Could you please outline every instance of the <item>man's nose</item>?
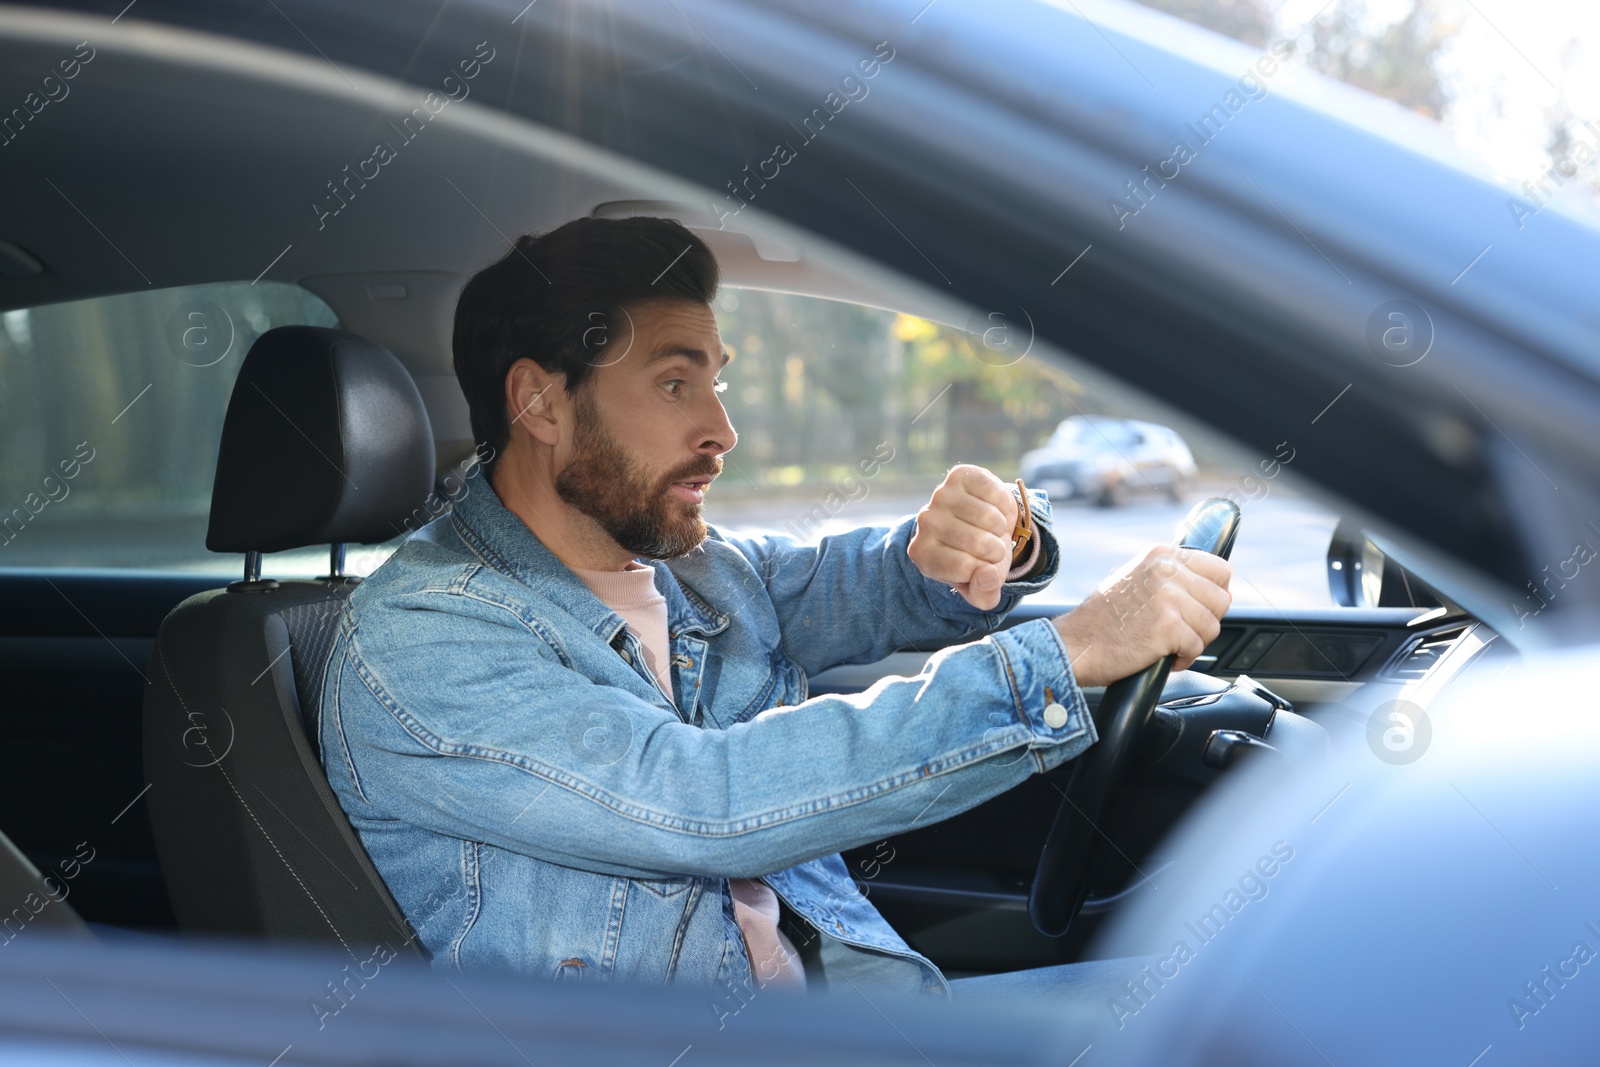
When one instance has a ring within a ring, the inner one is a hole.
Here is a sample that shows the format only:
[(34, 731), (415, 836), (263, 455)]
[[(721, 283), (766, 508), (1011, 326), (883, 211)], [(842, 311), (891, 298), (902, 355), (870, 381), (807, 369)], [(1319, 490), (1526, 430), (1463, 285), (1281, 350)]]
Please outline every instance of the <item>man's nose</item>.
[(709, 454), (718, 455), (731, 451), (737, 442), (738, 436), (720, 399), (712, 396), (712, 409), (708, 411), (705, 421), (697, 423), (707, 435), (699, 445), (697, 449)]

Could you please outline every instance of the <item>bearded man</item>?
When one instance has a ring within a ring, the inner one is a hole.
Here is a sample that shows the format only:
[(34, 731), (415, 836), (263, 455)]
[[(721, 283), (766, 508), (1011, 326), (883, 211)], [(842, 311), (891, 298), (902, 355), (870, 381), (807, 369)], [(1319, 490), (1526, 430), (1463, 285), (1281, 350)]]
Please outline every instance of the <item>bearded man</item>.
[[(486, 462), (474, 467), (453, 509), (412, 536), (351, 595), (328, 667), (319, 735), (324, 767), (360, 839), (437, 967), (500, 967), (539, 977), (704, 985), (715, 1012), (733, 1011), (756, 989), (877, 989), (932, 994), (1080, 990), (1115, 971), (1081, 964), (951, 980), (898, 935), (854, 885), (839, 852), (953, 816), (1078, 755), (1097, 740), (1081, 687), (1103, 685), (1175, 652), (1183, 670), (1216, 635), (1228, 601), (1229, 564), (1206, 554), (1157, 546), (1126, 567), (1125, 578), (1152, 592), (1126, 610), (1098, 592), (1065, 616), (998, 629), (1008, 610), (1055, 578), (1060, 551), (1043, 494), (1023, 495), (980, 466), (953, 467), (919, 512), (889, 527), (856, 529), (807, 546), (783, 535), (740, 537), (706, 525), (702, 505), (736, 440), (717, 377), (728, 360), (712, 310), (719, 270), (706, 244), (671, 219), (580, 219), (540, 236), (526, 236), (463, 287), (455, 317), (453, 361)], [(908, 642), (947, 641), (916, 677), (886, 678), (861, 694), (808, 696), (808, 677), (839, 664), (876, 662)]]

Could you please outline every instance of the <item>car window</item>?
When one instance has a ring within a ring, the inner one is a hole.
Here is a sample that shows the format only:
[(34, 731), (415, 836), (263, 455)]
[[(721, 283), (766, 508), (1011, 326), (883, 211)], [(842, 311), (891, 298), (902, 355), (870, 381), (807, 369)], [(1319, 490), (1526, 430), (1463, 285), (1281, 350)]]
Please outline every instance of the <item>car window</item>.
[[(727, 288), (716, 302), (719, 325), (735, 359), (724, 372), (726, 404), (741, 438), (707, 503), (707, 519), (727, 528), (776, 530), (806, 541), (862, 524), (888, 523), (915, 512), (954, 463), (973, 462), (1051, 494), (1065, 551), (1061, 576), (1038, 600), (1073, 604), (1144, 544), (1167, 540), (1189, 505), (1207, 494), (1233, 495), (1248, 511), (1236, 553), (1235, 602), (1279, 606), (1329, 605), (1323, 557), (1336, 516), (1274, 479), (1293, 453), (1263, 458), (1259, 470), (1226, 463), (1192, 438), (1199, 460), (1171, 430), (1152, 433), (1134, 463), (1133, 408), (1073, 374), (1071, 357), (1037, 344), (1023, 359), (993, 350), (994, 330), (979, 335), (905, 315), (838, 301)], [(204, 540), (223, 417), (240, 362), (257, 336), (280, 324), (336, 325), (335, 315), (320, 298), (292, 284), (213, 283), (6, 311), (0, 320), (0, 566), (188, 570), (235, 576), (241, 557), (208, 552)], [(327, 573), (325, 545), (269, 555), (263, 571), (282, 578)], [(348, 572), (370, 574), (404, 539), (348, 549)], [(1147, 452), (1196, 467), (1193, 483), (1165, 491), (1166, 471)], [(1113, 478), (1130, 489), (1101, 499), (1100, 485)]]
[(1241, 459), (1213, 434), (1189, 427), (1180, 434), (1124, 395), (1092, 383), (1079, 361), (1038, 342), (1021, 357), (996, 348), (993, 328), (979, 335), (910, 316), (831, 300), (726, 288), (715, 305), (720, 328), (734, 358), (721, 375), (730, 385), (723, 398), (740, 438), (706, 504), (706, 519), (725, 528), (777, 531), (808, 541), (858, 525), (890, 523), (921, 508), (951, 465), (971, 462), (1050, 493), (1064, 559), (1059, 578), (1037, 601), (1074, 604), (1114, 569), (1151, 542), (1168, 542), (1191, 505), (1210, 495), (1232, 496), (1246, 514), (1235, 553), (1234, 603), (1268, 607), (1331, 606), (1324, 558), (1337, 515), (1293, 490), (1283, 474), (1293, 466), (1295, 442), (1286, 442), (1271, 455)]
[(204, 570), (235, 575), (243, 557), (210, 553), (204, 543), (222, 425), (232, 387), (246, 352), (261, 332), (290, 324), (333, 326), (336, 316), (320, 298), (297, 286), (263, 281), (197, 285), (109, 296), (8, 311), (0, 315), (0, 566)]

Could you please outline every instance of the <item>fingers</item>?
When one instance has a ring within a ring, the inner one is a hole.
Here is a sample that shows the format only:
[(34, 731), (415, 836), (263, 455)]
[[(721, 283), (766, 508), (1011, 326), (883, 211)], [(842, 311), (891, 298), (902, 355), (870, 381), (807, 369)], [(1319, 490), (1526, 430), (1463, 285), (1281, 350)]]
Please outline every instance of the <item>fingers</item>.
[[(1174, 670), (1184, 670), (1194, 662), (1220, 631), (1220, 622), (1203, 605), (1173, 583), (1165, 588), (1156, 601), (1145, 606), (1146, 621), (1130, 634), (1126, 627), (1121, 634), (1134, 639), (1132, 643), (1144, 645), (1144, 651), (1134, 658), (1144, 665), (1168, 654), (1175, 656)], [(1141, 632), (1145, 635), (1142, 639), (1135, 636)]]
[[(1001, 507), (987, 500), (970, 494), (959, 493), (945, 498), (935, 497), (935, 505), (943, 515), (983, 531), (1008, 540), (1014, 525), (1013, 517)], [(1014, 503), (1015, 498), (1006, 493)]]
[(987, 611), (995, 608), (999, 603), (1005, 575), (992, 565), (985, 564), (975, 570), (973, 581), (953, 584), (951, 588), (976, 608)]
[(1206, 553), (1189, 550), (1173, 550), (1158, 546), (1149, 550), (1131, 574), (1133, 591), (1143, 599), (1156, 616), (1157, 641), (1178, 658), (1174, 669), (1186, 669), (1220, 633), (1220, 620), (1232, 601), (1224, 585), (1231, 576), (1231, 569), (1226, 561)]
[(1226, 613), (1232, 599), (1227, 589), (1232, 573), (1231, 564), (1219, 557), (1197, 550), (1155, 545), (1123, 570), (1133, 582), (1147, 596), (1156, 588), (1172, 583), (1198, 601), (1219, 618)]
[(1221, 631), (1221, 618), (1232, 601), (1227, 589), (1232, 567), (1223, 559), (1201, 552), (1156, 544), (1114, 572), (1093, 595), (1056, 623), (1082, 684), (1105, 684), (1128, 675), (1171, 653), (1176, 670), (1188, 669)]
[(1017, 514), (1016, 497), (995, 475), (985, 469), (970, 465), (959, 465), (951, 469), (944, 482), (935, 492), (929, 506), (933, 510), (944, 513), (1009, 541)]
[(1211, 610), (1208, 606), (1191, 596), (1186, 596), (1180, 600), (1178, 607), (1182, 625), (1173, 651), (1181, 656), (1187, 656), (1191, 661), (1203, 653), (1205, 647), (1215, 640), (1221, 628), (1219, 615)]
[(980, 562), (994, 563), (1009, 559), (1011, 550), (1009, 537), (1003, 537), (992, 530), (956, 518), (947, 511), (939, 511), (930, 507), (918, 515), (918, 534), (926, 534), (932, 542), (970, 555)]
[(1231, 564), (1221, 557), (1201, 550), (1189, 548), (1177, 548), (1172, 550), (1187, 569), (1211, 581), (1227, 591), (1232, 572)]
[(986, 610), (995, 607), (999, 602), (1001, 588), (1010, 569), (1009, 558), (1001, 562), (986, 564), (976, 569), (971, 584), (974, 595), (980, 598), (982, 602), (972, 596), (967, 597), (975, 606)]
[(1226, 562), (1211, 556), (1226, 569), (1222, 575), (1222, 583), (1189, 567), (1180, 568), (1176, 579), (1188, 594), (1216, 619), (1220, 619), (1230, 607), (1232, 598), (1226, 587), (1226, 580), (1232, 573)]
[(999, 508), (1004, 508), (1008, 500), (1014, 502), (1015, 498), (1007, 487), (997, 476), (984, 468), (968, 464), (962, 464), (952, 468), (946, 477), (946, 484), (955, 484), (969, 493)]
[(917, 529), (908, 549), (912, 562), (925, 576), (954, 585), (972, 604), (986, 610), (998, 603), (999, 589), (1008, 573), (1012, 550), (1011, 539), (1018, 511), (1017, 499), (995, 475), (980, 467), (964, 464), (953, 467), (917, 517)]
[(913, 552), (913, 561), (924, 575), (934, 580), (954, 585), (976, 582), (981, 589), (991, 586), (997, 592), (1009, 568), (1009, 552), (1003, 560), (980, 558), (971, 551), (936, 542), (930, 542)]

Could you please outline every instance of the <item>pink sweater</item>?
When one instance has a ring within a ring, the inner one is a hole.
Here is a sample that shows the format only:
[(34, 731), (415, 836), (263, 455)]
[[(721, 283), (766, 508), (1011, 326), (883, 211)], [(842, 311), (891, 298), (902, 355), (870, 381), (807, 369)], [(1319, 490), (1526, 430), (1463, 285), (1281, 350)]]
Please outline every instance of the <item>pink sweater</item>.
[[(655, 570), (632, 560), (624, 571), (604, 571), (570, 568), (608, 608), (620, 615), (643, 645), (647, 664), (670, 700), (673, 694), (668, 658), (668, 623), (665, 597), (654, 587)], [(733, 903), (735, 918), (745, 940), (750, 964), (759, 986), (805, 988), (804, 970), (793, 944), (778, 927), (779, 903), (773, 889), (756, 879), (730, 878), (728, 884)]]

